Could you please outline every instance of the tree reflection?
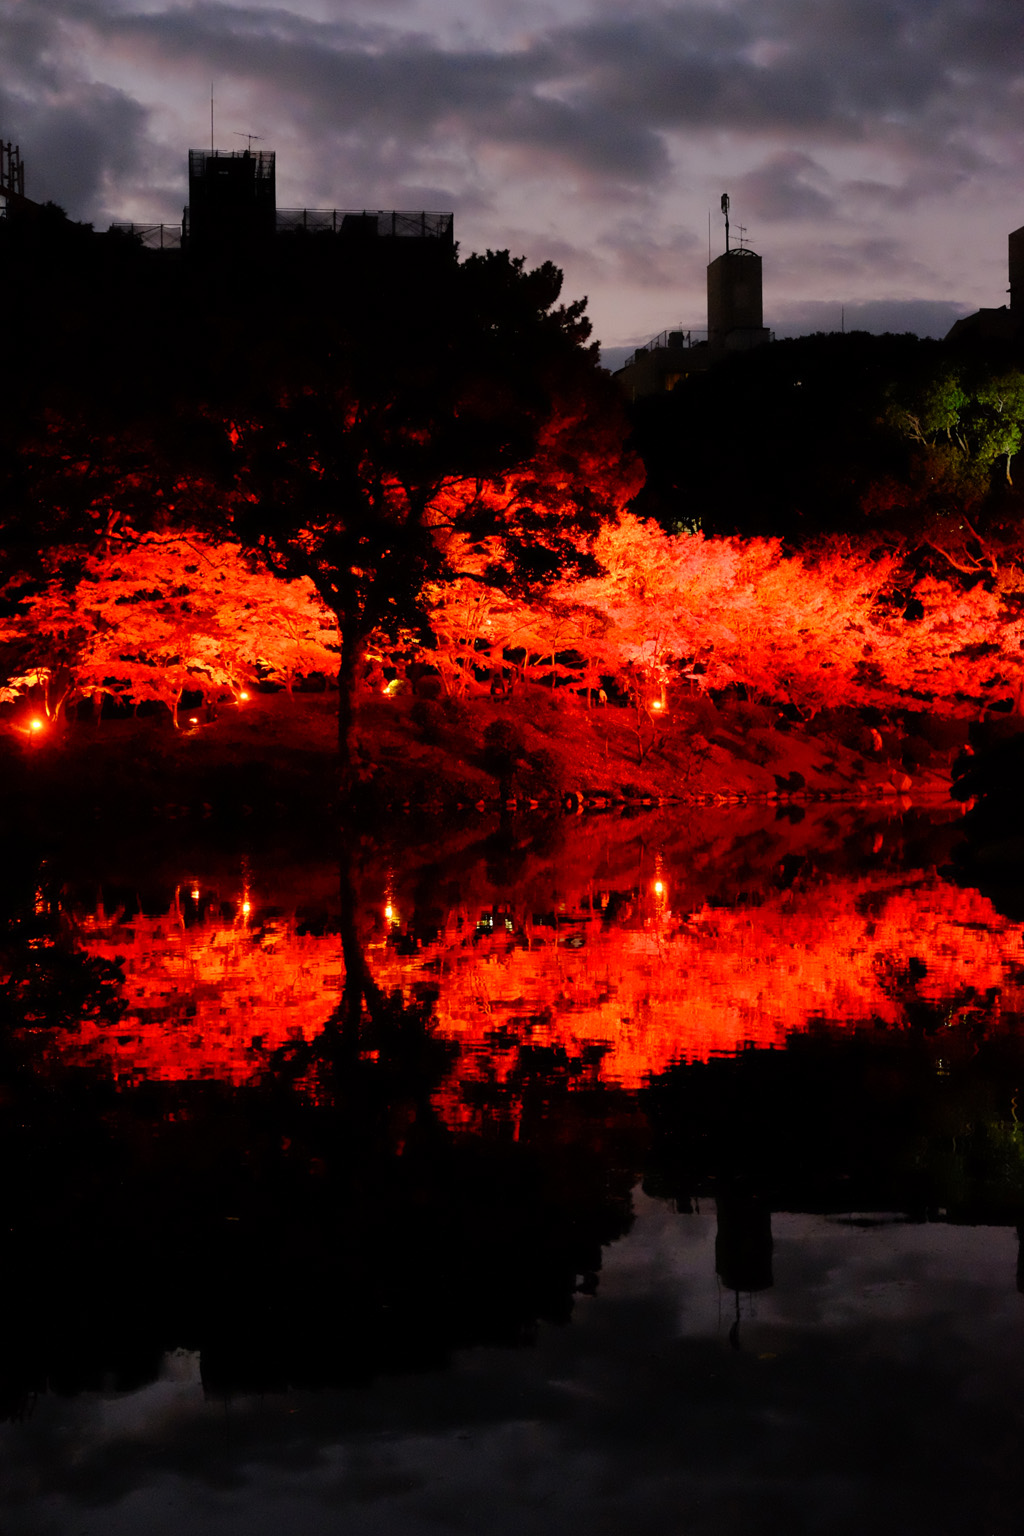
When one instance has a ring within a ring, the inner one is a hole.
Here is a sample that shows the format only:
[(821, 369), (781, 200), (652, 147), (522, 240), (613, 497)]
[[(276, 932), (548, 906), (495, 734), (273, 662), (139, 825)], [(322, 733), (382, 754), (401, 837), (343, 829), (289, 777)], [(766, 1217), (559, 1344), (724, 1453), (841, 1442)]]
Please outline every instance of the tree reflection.
[(786, 1210), (1024, 1224), (1024, 1144), (1015, 1108), (1024, 1071), (1021, 933), (974, 892), (954, 889), (928, 871), (821, 871), (808, 855), (734, 865), (732, 900), (714, 899), (671, 850), (557, 863), (550, 849), (522, 840), (511, 867), (471, 846), (405, 873), (348, 838), (328, 889), (307, 875), (301, 908), (274, 905), (247, 867), (234, 887), (189, 880), (162, 903), (105, 890), (100, 904), (77, 903), (27, 865), (8, 879), (4, 981), (17, 1026), (3, 1035), (0, 1251), (10, 1332), (3, 1355), (8, 1409), (17, 1410), (31, 1390), (131, 1385), (150, 1377), (165, 1349), (198, 1348), (208, 1389), (221, 1391), (364, 1381), (379, 1371), (436, 1367), (461, 1345), (527, 1342), (541, 1320), (567, 1321), (577, 1292), (595, 1290), (604, 1246), (628, 1230), (635, 1182), (684, 1209), (712, 1197), (718, 1206), (717, 1276), (738, 1297), (773, 1284), (771, 1213)]
[(599, 1084), (576, 1096), (570, 1066), (530, 1056), (520, 1096), (535, 1101), (544, 1132), (533, 1139), (465, 1134), (446, 1125), (431, 1099), (455, 1048), (435, 1035), (433, 995), (385, 991), (374, 977), (355, 923), (352, 869), (342, 864), (340, 935), (351, 981), (313, 1039), (289, 1042), (270, 1054), (267, 1071), (239, 1086), (213, 1079), (114, 1078), (83, 1066), (71, 1052), (36, 1052), (37, 1035), (17, 1036), (18, 1070), (8, 1070), (2, 1148), (10, 1177), (3, 1198), (5, 1316), (19, 1320), (4, 1352), (4, 1400), (9, 1412), (20, 1411), (33, 1391), (133, 1386), (154, 1376), (163, 1351), (180, 1346), (200, 1349), (204, 1384), (214, 1392), (352, 1383), (382, 1371), (437, 1367), (461, 1344), (521, 1344), (542, 1319), (567, 1320), (577, 1288), (592, 1287), (602, 1248), (630, 1224), (630, 1191), (640, 1170), (639, 1124), (627, 1109), (609, 1113)]

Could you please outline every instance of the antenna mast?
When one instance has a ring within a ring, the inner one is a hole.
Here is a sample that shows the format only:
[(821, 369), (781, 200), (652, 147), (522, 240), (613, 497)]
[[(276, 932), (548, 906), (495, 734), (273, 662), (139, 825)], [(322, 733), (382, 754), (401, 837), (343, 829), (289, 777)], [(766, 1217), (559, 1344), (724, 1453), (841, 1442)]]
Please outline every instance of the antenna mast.
[(210, 99), (210, 127), (211, 149), (211, 155), (215, 154), (214, 143), (214, 86), (211, 82)]
[(728, 193), (723, 193), (721, 199), (721, 210), (725, 218), (726, 250), (727, 255), (729, 252), (730, 224), (729, 220), (730, 200)]

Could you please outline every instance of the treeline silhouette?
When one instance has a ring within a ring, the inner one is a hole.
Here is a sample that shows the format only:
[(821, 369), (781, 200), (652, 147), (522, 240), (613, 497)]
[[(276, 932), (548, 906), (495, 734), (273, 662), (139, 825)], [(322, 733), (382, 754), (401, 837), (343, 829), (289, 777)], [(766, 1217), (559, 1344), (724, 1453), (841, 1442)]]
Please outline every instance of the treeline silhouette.
[[(977, 509), (979, 534), (1004, 530), (1020, 515), (1020, 497), (1007, 481), (1002, 453), (1019, 446), (1024, 407), (1020, 392), (1024, 350), (1020, 345), (939, 341), (910, 334), (822, 333), (776, 342), (680, 382), (672, 392), (642, 399), (632, 406), (635, 442), (646, 468), (646, 483), (634, 507), (671, 528), (682, 522), (716, 535), (777, 536), (796, 546), (836, 533), (923, 545), (933, 525), (966, 508)], [(994, 379), (1007, 385), (995, 404), (985, 398)]]

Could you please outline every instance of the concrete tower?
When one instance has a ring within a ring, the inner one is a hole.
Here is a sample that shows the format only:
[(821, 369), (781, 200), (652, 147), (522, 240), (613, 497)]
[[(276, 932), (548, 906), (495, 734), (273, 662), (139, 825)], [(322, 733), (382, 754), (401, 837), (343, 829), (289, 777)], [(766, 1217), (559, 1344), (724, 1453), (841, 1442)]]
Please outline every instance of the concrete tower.
[(757, 254), (742, 244), (730, 248), (729, 194), (723, 194), (721, 204), (725, 219), (726, 251), (710, 263), (707, 268), (708, 344), (712, 351), (746, 351), (770, 340), (770, 332), (763, 326), (762, 281), (762, 261)]
[(193, 251), (237, 251), (273, 241), (276, 224), (276, 176), (274, 151), (254, 152), (250, 149), (232, 152), (189, 150), (189, 199), (185, 222), (187, 243)]

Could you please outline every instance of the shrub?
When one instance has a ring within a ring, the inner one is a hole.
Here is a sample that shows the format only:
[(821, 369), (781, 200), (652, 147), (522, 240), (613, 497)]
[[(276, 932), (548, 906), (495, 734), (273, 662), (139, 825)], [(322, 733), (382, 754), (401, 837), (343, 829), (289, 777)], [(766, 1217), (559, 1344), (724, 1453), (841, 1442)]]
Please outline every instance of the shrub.
[(529, 797), (543, 798), (561, 795), (563, 781), (560, 766), (554, 755), (546, 749), (541, 749), (528, 755), (526, 769), (520, 775), (522, 792)]
[(483, 734), (484, 749), (482, 756), (483, 766), (500, 781), (502, 797), (507, 797), (512, 791), (512, 783), (519, 759), (525, 756), (525, 744), (517, 726), (504, 718), (490, 722)]
[(428, 698), (416, 698), (410, 708), (410, 718), (425, 742), (436, 742), (442, 736), (447, 722), (444, 709), (439, 702)]
[(440, 701), (440, 706), (449, 725), (454, 727), (464, 725), (470, 714), (470, 710), (465, 700), (454, 695), (446, 695)]

